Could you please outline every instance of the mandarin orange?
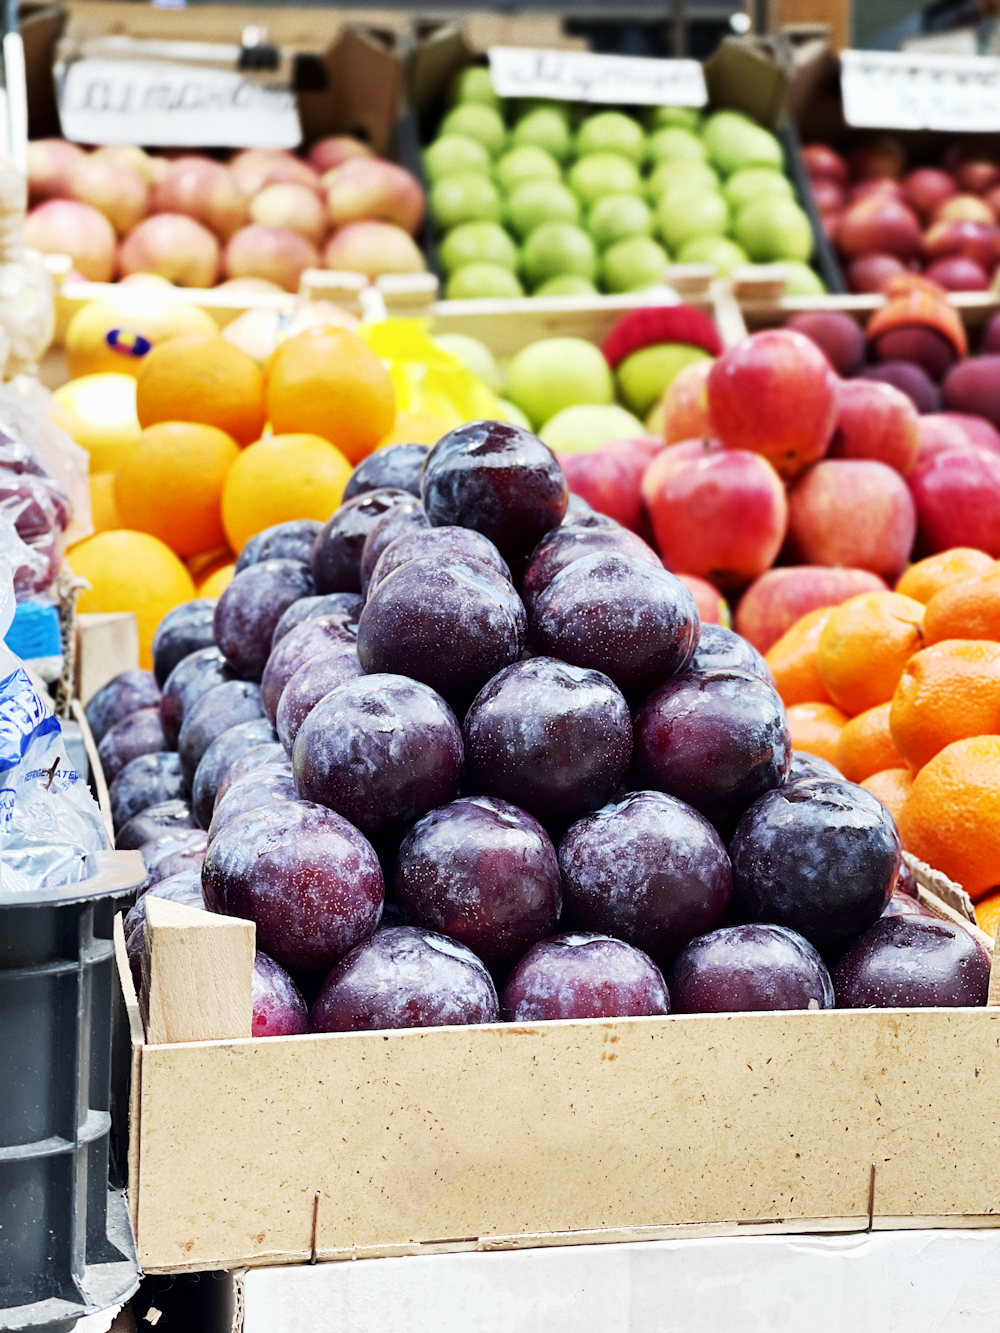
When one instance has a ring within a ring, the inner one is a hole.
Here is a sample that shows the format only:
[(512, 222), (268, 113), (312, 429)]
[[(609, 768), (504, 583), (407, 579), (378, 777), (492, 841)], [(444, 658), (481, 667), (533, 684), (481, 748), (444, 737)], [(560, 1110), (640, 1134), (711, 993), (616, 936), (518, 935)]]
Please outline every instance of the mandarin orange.
[(814, 754), (833, 763), (838, 739), (843, 728), (849, 720), (847, 716), (832, 704), (820, 702), (801, 702), (786, 709), (794, 749)]
[(220, 336), (191, 334), (172, 339), (153, 348), (144, 359), (136, 381), (136, 405), (139, 422), (143, 428), (167, 421), (185, 421), (214, 426), (230, 435), (240, 445), (247, 445), (260, 438), (265, 423), (264, 382), (261, 370), (247, 354)]
[(924, 606), (915, 600), (894, 592), (871, 592), (851, 598), (836, 608), (820, 635), (818, 646), (819, 673), (829, 696), (838, 707), (852, 716), (890, 700), (907, 661), (923, 646), (921, 630)]
[(843, 728), (838, 739), (833, 762), (849, 781), (857, 783), (883, 770), (905, 766), (905, 761), (893, 741), (889, 725), (890, 703), (884, 703), (871, 708), (851, 719)]
[(951, 743), (968, 737), (1000, 733), (1000, 644), (974, 640), (947, 640), (918, 652), (906, 665), (892, 699), (888, 722), (895, 744), (907, 764), (918, 770)]
[(803, 616), (767, 651), (766, 660), (771, 670), (778, 692), (786, 706), (810, 702), (832, 702), (820, 677), (817, 654), (819, 639), (835, 608), (825, 607), (810, 612)]

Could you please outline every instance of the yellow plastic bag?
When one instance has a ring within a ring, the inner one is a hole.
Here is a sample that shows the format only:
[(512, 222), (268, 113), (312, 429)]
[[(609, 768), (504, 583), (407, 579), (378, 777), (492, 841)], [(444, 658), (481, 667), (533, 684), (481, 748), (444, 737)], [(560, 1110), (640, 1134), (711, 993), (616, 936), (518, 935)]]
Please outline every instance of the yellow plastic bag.
[(509, 415), (500, 401), (456, 356), (438, 347), (430, 336), (431, 320), (415, 318), (392, 318), (377, 322), (361, 324), (355, 331), (383, 361), (390, 375), (396, 395), (397, 417), (394, 427), (383, 443), (406, 442), (434, 444), (443, 435), (460, 425), (479, 419), (510, 420)]

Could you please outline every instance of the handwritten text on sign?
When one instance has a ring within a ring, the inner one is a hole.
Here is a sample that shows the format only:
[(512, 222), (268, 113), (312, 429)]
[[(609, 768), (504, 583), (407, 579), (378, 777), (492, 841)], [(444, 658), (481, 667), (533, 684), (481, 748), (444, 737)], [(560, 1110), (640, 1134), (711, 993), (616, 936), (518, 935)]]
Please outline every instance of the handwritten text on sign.
[(672, 60), (526, 48), (494, 47), (488, 51), (493, 88), (501, 97), (538, 97), (603, 104), (701, 106), (706, 104), (708, 96), (701, 65), (693, 60)]
[(293, 92), (260, 87), (236, 72), (164, 62), (84, 59), (71, 62), (59, 72), (59, 110), (63, 134), (70, 140), (101, 145), (125, 143), (148, 145), (292, 148), (301, 142), (301, 129)]
[(871, 128), (981, 132), (1000, 130), (1000, 58), (935, 54), (847, 51), (841, 54), (841, 81), (845, 119), (850, 126)]

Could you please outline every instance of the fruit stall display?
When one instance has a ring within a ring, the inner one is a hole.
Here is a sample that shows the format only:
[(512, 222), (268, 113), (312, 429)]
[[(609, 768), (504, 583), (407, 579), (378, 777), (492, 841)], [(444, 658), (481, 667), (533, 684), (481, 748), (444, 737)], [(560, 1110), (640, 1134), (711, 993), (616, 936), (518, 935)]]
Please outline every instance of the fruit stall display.
[(320, 267), (374, 276), (423, 272), (427, 264), (415, 240), (425, 214), (424, 192), (418, 180), (402, 167), (376, 157), (366, 144), (345, 135), (316, 141), (303, 158), (284, 150), (247, 149), (224, 162), (204, 154), (148, 153), (135, 146), (110, 146), (88, 151), (64, 140), (38, 140), (28, 144), (29, 212), (25, 227), (26, 242), (44, 253), (70, 255), (75, 276), (100, 284), (137, 274), (151, 274), (179, 287), (202, 288), (239, 283), (249, 291), (296, 292), (304, 270)]
[(666, 263), (711, 263), (724, 275), (737, 264), (783, 262), (788, 266), (790, 291), (821, 294), (824, 285), (808, 264), (815, 247), (810, 220), (795, 198), (780, 140), (739, 111), (718, 110), (708, 116), (686, 108), (660, 107), (633, 114), (556, 102), (506, 103), (494, 94), (488, 69), (472, 67), (458, 73), (450, 89), (451, 106), (424, 154), (430, 210), (438, 236), (438, 257), (448, 299), (589, 294), (638, 291), (660, 282)]
[(881, 292), (890, 279), (908, 272), (922, 273), (951, 292), (984, 292), (992, 287), (1000, 256), (1000, 167), (995, 150), (975, 139), (949, 141), (943, 134), (917, 146), (911, 154), (897, 138), (881, 135), (864, 137), (843, 153), (824, 141), (804, 145), (802, 156), (825, 232), (840, 256), (849, 290), (858, 293)]

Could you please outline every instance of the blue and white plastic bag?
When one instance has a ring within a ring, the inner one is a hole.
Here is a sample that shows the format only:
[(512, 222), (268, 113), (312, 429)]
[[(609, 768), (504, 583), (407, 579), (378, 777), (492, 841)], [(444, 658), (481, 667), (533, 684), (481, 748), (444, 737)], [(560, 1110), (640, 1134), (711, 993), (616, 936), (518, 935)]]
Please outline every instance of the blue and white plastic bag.
[(11, 899), (83, 880), (89, 875), (88, 855), (109, 846), (101, 814), (86, 783), (68, 761), (60, 724), (46, 700), (39, 694), (20, 661), (2, 641), (13, 619), (15, 604), (11, 565), (0, 550), (0, 898)]

